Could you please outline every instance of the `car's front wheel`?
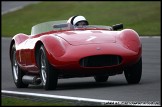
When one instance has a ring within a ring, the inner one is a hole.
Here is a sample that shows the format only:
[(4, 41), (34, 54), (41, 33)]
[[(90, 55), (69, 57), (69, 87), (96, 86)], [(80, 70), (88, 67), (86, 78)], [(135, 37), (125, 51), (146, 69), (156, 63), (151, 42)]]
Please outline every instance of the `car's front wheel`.
[(136, 84), (140, 82), (142, 73), (142, 56), (139, 61), (137, 63), (130, 67), (127, 67), (124, 71), (125, 77), (128, 83), (131, 84)]
[(13, 45), (12, 48), (11, 55), (11, 59), (12, 73), (14, 82), (17, 88), (24, 88), (28, 87), (28, 84), (24, 84), (22, 80), (23, 75), (24, 77), (24, 72), (19, 66), (16, 59), (16, 52), (15, 45)]
[(49, 62), (47, 58), (44, 46), (43, 45), (40, 47), (39, 54), (39, 60), (40, 74), (43, 86), (45, 90), (52, 90), (56, 89), (58, 78), (58, 73), (56, 69), (54, 69), (54, 68)]

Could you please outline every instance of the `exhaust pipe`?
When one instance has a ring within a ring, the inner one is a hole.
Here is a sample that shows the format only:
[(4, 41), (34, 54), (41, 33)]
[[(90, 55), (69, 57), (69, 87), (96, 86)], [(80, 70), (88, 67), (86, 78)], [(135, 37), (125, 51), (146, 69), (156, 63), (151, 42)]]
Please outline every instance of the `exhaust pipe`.
[(41, 79), (37, 76), (33, 76), (25, 75), (22, 77), (22, 81), (24, 84), (28, 84), (39, 85), (41, 83)]

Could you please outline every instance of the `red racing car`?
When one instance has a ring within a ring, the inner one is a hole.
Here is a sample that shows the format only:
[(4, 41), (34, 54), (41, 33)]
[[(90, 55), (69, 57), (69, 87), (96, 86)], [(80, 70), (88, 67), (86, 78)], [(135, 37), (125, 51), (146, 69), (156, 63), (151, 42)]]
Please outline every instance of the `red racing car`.
[(29, 84), (39, 85), (42, 84), (45, 90), (52, 90), (57, 88), (58, 79), (62, 78), (83, 77), (88, 77), (93, 76), (96, 82), (106, 82), (109, 76), (112, 76), (117, 74), (121, 74), (124, 72), (126, 79), (129, 84), (135, 84), (139, 83), (141, 78), (142, 72), (142, 44), (140, 40), (139, 36), (137, 32), (131, 29), (123, 29), (123, 24), (117, 24), (113, 26), (90, 25), (79, 27), (75, 27), (70, 24), (66, 24), (67, 20), (63, 20), (61, 21), (53, 21), (41, 23), (33, 26), (31, 31), (31, 35), (20, 33), (14, 36), (10, 44), (10, 51), (9, 49), (11, 63), (12, 67), (12, 73), (15, 84), (17, 88), (23, 88), (28, 87)]

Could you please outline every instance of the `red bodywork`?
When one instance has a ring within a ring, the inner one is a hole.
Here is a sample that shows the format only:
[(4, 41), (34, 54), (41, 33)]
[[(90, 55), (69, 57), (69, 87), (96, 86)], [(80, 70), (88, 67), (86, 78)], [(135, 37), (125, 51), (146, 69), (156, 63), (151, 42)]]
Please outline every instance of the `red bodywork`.
[[(105, 74), (109, 74), (110, 72), (114, 75), (115, 74), (121, 73), (122, 70), (123, 72), (124, 67), (131, 65), (135, 63), (140, 59), (142, 52), (142, 45), (138, 35), (134, 30), (130, 29), (126, 29), (119, 31), (111, 31), (99, 29), (79, 29), (77, 30), (68, 30), (52, 31), (32, 36), (24, 34), (18, 34), (14, 36), (11, 43), (11, 44), (10, 48), (14, 42), (16, 45), (16, 58), (18, 63), (20, 67), (30, 73), (35, 74), (39, 74), (39, 70), (37, 66), (36, 60), (37, 50), (40, 44), (43, 44), (46, 50), (46, 54), (49, 62), (52, 65), (60, 72), (60, 75), (68, 74), (69, 75), (77, 74), (80, 75), (93, 75), (105, 73)], [(88, 57), (91, 56), (98, 56), (100, 55), (114, 55), (119, 56), (121, 57), (121, 61), (119, 64), (111, 66), (101, 66), (97, 67), (97, 66), (93, 67), (93, 66), (88, 67), (84, 66), (81, 66), (80, 62), (82, 58)]]

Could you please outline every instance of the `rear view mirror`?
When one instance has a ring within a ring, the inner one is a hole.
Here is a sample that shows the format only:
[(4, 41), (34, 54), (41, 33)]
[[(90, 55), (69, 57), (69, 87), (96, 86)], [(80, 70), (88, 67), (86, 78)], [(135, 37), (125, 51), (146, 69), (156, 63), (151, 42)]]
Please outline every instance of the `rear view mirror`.
[(56, 24), (58, 25), (53, 25), (53, 28), (63, 28), (68, 27), (68, 24)]
[(112, 26), (113, 30), (123, 29), (123, 24), (117, 24)]

